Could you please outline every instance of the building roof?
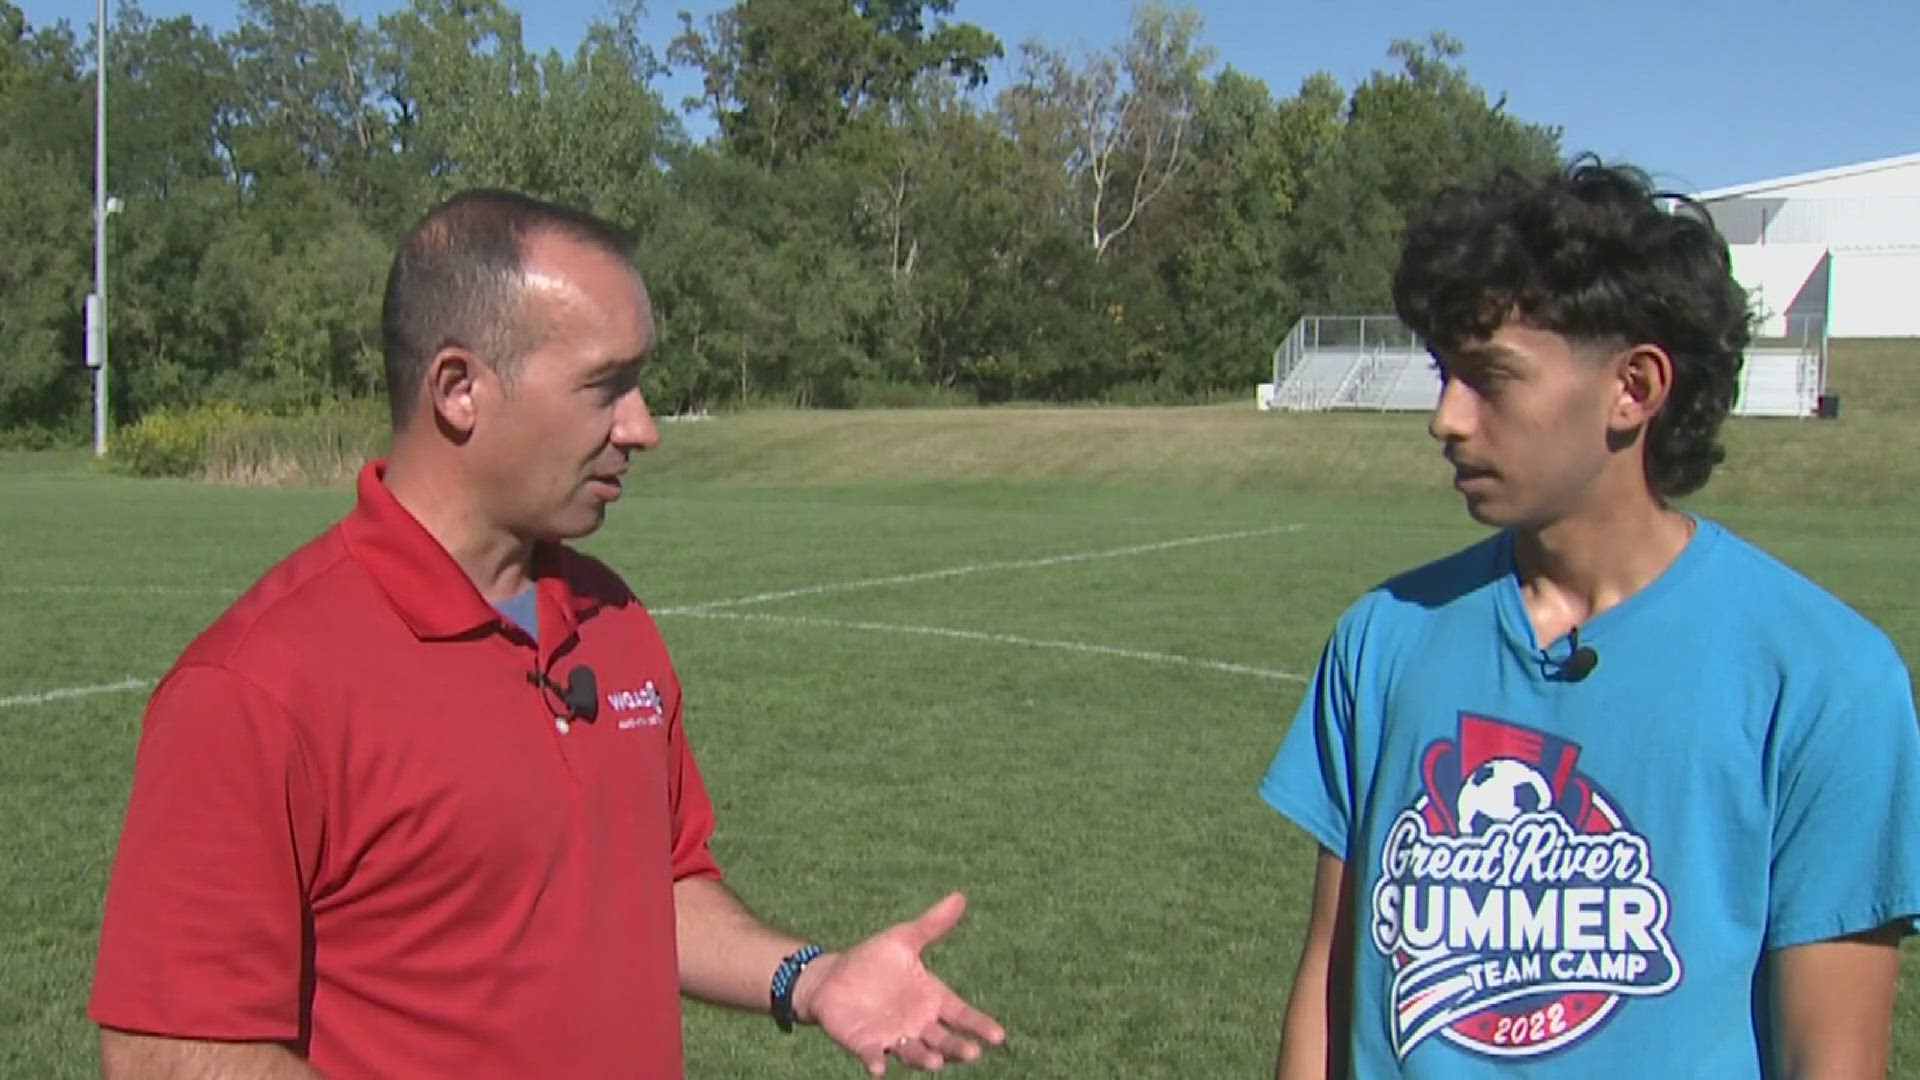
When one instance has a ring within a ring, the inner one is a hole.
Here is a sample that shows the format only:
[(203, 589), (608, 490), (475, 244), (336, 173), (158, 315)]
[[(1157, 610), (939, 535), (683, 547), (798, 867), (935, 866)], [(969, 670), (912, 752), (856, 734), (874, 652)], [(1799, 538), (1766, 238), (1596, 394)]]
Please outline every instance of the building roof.
[(1702, 202), (1763, 194), (1774, 190), (1793, 187), (1808, 183), (1835, 179), (1911, 166), (1920, 165), (1920, 153), (1912, 153), (1737, 185), (1702, 192), (1693, 197)]

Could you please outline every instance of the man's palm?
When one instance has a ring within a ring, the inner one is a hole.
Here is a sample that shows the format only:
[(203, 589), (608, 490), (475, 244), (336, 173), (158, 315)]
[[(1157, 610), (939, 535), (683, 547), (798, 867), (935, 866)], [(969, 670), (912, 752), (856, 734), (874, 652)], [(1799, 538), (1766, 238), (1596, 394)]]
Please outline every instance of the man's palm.
[(950, 1061), (972, 1061), (981, 1053), (975, 1038), (997, 1045), (1006, 1038), (1003, 1029), (990, 1017), (965, 1002), (924, 966), (920, 953), (954, 926), (965, 911), (965, 897), (952, 893), (913, 921), (892, 926), (837, 955), (814, 989), (809, 1011), (826, 1034), (861, 1060), (873, 1076), (884, 1075), (889, 1053), (915, 1068), (936, 1069)]

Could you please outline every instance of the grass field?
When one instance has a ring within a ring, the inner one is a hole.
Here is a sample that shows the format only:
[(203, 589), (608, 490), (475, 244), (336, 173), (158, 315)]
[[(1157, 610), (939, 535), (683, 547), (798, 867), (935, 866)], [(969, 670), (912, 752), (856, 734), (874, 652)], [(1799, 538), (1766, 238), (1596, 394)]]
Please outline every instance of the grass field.
[[(689, 723), (721, 816), (718, 852), (734, 883), (766, 916), (837, 943), (914, 913), (952, 887), (970, 893), (972, 914), (931, 956), (935, 967), (1011, 1027), (1014, 1045), (980, 1076), (1250, 1078), (1266, 1070), (1301, 931), (1312, 849), (1253, 794), (1330, 622), (1353, 596), (1388, 573), (1474, 539), (1415, 416), (1263, 417), (1236, 409), (750, 415), (672, 426), (591, 548), (623, 571), (660, 615), (690, 697)], [(93, 1073), (92, 1033), (82, 1014), (103, 882), (121, 811), (143, 695), (139, 689), (251, 577), (348, 507), (346, 489), (250, 489), (101, 477), (76, 455), (0, 455), (0, 591), (11, 647), (0, 651), (0, 1077), (60, 1078)], [(1841, 422), (1737, 422), (1728, 471), (1697, 504), (1797, 564), (1888, 629), (1910, 658), (1919, 657), (1920, 408), (1920, 371), (1875, 359), (1875, 391), (1848, 392)], [(767, 1021), (691, 1007), (686, 1021), (693, 1078), (859, 1076), (816, 1034), (782, 1038)], [(1909, 949), (1897, 1021), (1894, 1076), (1920, 1076), (1920, 951)]]

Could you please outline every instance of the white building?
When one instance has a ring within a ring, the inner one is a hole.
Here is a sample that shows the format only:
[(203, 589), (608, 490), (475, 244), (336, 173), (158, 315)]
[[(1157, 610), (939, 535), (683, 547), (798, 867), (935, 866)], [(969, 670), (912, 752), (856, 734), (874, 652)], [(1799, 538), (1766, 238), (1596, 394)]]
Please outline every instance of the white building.
[(1705, 205), (1730, 244), (1736, 276), (1750, 290), (1764, 318), (1762, 336), (1797, 338), (1818, 334), (1822, 321), (1833, 338), (1920, 337), (1920, 152), (1699, 193), (1694, 197)]

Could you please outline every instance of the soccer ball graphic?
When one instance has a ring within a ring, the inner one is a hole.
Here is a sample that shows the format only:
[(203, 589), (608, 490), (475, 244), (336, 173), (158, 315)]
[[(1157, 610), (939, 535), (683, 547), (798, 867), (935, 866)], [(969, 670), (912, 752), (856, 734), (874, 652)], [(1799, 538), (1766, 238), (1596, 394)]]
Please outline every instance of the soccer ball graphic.
[(1553, 801), (1551, 791), (1545, 778), (1529, 764), (1513, 758), (1494, 758), (1483, 763), (1466, 778), (1457, 800), (1458, 821), (1463, 835), (1479, 835), (1496, 823), (1515, 819), (1521, 814), (1549, 809)]

